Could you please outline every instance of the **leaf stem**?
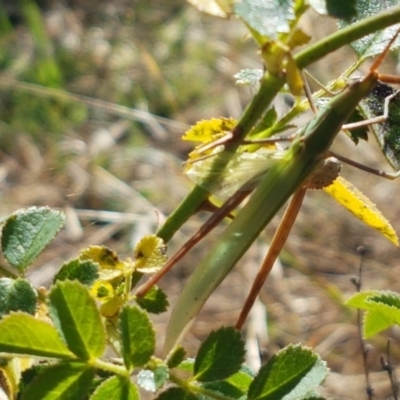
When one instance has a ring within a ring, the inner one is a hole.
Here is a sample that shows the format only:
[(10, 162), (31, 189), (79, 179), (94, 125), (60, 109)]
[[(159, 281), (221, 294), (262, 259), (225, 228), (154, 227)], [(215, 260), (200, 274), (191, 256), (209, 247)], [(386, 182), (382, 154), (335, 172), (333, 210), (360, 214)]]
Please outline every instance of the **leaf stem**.
[(175, 383), (179, 386), (193, 393), (203, 394), (207, 399), (208, 398), (219, 400), (231, 400), (231, 397), (227, 397), (218, 393), (217, 392), (206, 389), (205, 388), (182, 379), (173, 374), (170, 374), (169, 378), (171, 382)]
[(101, 370), (107, 371), (129, 378), (130, 374), (128, 370), (123, 366), (119, 366), (112, 363), (106, 362), (100, 359), (96, 359), (91, 362), (92, 366), (96, 368), (103, 369)]

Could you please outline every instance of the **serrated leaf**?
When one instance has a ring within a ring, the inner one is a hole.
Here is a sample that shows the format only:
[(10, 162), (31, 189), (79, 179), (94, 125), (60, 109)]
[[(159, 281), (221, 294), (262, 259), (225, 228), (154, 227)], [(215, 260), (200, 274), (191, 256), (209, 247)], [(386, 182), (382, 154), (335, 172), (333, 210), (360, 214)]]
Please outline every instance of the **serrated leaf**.
[(247, 392), (250, 385), (253, 380), (254, 376), (254, 373), (247, 366), (243, 365), (242, 365), (239, 371), (228, 378), (225, 381), (229, 383), (235, 387), (239, 390), (244, 393)]
[(268, 361), (260, 370), (250, 386), (248, 394), (248, 399), (267, 400), (283, 399), (288, 400), (300, 399), (319, 386), (326, 376), (328, 371), (326, 363), (321, 360), (319, 356), (310, 349), (299, 345), (290, 345), (281, 350)]
[(349, 20), (357, 16), (357, 0), (310, 0), (310, 4), (319, 14), (323, 15), (327, 15), (331, 17), (345, 20)]
[(55, 325), (64, 338), (70, 350), (80, 358), (86, 360), (99, 357), (104, 351), (106, 338), (105, 329), (101, 317), (94, 300), (90, 295), (89, 291), (80, 283), (76, 281), (65, 281), (55, 284), (49, 294), (49, 311), (52, 319)]
[(199, 11), (215, 16), (223, 18), (228, 18), (233, 11), (233, 6), (234, 0), (186, 0), (191, 4), (196, 7)]
[(337, 202), (346, 208), (367, 225), (375, 229), (387, 238), (398, 247), (399, 243), (396, 233), (391, 225), (370, 200), (351, 184), (342, 177), (339, 176), (332, 185), (324, 188), (323, 190), (333, 197)]
[(233, 399), (238, 399), (243, 398), (244, 392), (235, 387), (235, 386), (224, 380), (222, 381), (210, 382), (206, 382), (202, 384), (203, 387), (209, 391), (215, 392), (216, 394), (225, 396), (226, 398)]
[(156, 399), (157, 400), (198, 400), (197, 396), (191, 393), (186, 391), (182, 388), (174, 387), (175, 388), (170, 388), (167, 390), (161, 393)]
[(376, 311), (366, 311), (364, 315), (363, 322), (363, 337), (367, 339), (368, 338), (380, 332), (389, 328), (394, 324), (392, 320), (387, 318), (381, 313), (381, 309)]
[(54, 238), (62, 226), (65, 218), (61, 212), (53, 210), (47, 207), (38, 208), (34, 207), (18, 211), (7, 219), (2, 229), (2, 239), (1, 237), (2, 250), (6, 259), (12, 266), (20, 271), (24, 271), (36, 258), (41, 252)]
[(222, 328), (216, 331), (211, 332), (201, 346), (196, 357), (194, 368), (194, 379), (202, 382), (222, 380), (237, 372), (244, 361), (245, 350), (244, 346), (244, 342), (241, 337), (239, 332), (232, 327)]
[(32, 316), (24, 313), (18, 312), (5, 316), (0, 322), (0, 352), (6, 352), (20, 354), (27, 354), (35, 356), (59, 358), (64, 359), (76, 358), (67, 347), (54, 327), (43, 321), (36, 319)]
[(89, 391), (95, 374), (95, 369), (85, 364), (74, 362), (64, 362), (44, 369), (38, 375), (27, 387), (22, 396), (22, 400), (55, 400), (59, 399), (68, 400), (75, 400), (85, 398)]
[(270, 39), (277, 40), (280, 33), (289, 33), (291, 24), (296, 18), (293, 0), (277, 0), (273, 1), (257, 0), (243, 0), (234, 5), (234, 12), (241, 17), (247, 24), (259, 34), (265, 36)]
[(368, 304), (369, 308), (365, 315), (363, 331), (364, 331), (364, 336), (367, 338), (386, 329), (395, 324), (400, 325), (400, 296), (396, 293), (388, 291), (379, 291), (381, 292), (368, 296), (365, 300), (366, 304)]
[[(388, 106), (389, 114), (387, 119), (384, 123), (378, 124), (371, 124), (368, 128), (374, 135), (379, 145), (382, 152), (389, 163), (396, 171), (400, 170), (400, 99), (397, 95), (391, 99)], [(396, 91), (389, 85), (379, 82), (367, 97), (360, 102), (359, 108), (361, 113), (365, 120), (381, 116), (384, 114), (384, 104), (386, 98), (393, 95)]]
[(364, 291), (358, 292), (353, 295), (348, 299), (346, 300), (344, 304), (350, 307), (359, 308), (368, 310), (371, 306), (371, 304), (367, 301), (369, 297), (380, 293), (379, 291), (375, 290), (373, 291)]
[(136, 245), (134, 251), (134, 270), (144, 273), (154, 273), (158, 271), (165, 263), (167, 259), (166, 253), (167, 249), (165, 244), (163, 240), (155, 235), (148, 235), (143, 237)]
[(155, 348), (155, 333), (147, 314), (137, 307), (125, 306), (121, 312), (120, 317), (120, 328), (122, 343), (122, 351), (125, 365), (129, 369), (135, 367), (142, 366), (147, 363), (154, 352)]
[(166, 294), (159, 288), (154, 286), (146, 293), (145, 297), (137, 298), (136, 300), (137, 304), (146, 311), (150, 313), (159, 314), (166, 311), (169, 304)]
[(33, 315), (35, 313), (37, 305), (37, 292), (28, 281), (20, 278), (15, 280), (8, 278), (0, 278), (0, 317), (13, 311), (22, 311)]
[(167, 366), (171, 369), (176, 367), (183, 361), (185, 356), (186, 356), (186, 350), (181, 346), (177, 346), (172, 350), (170, 354), (167, 355), (166, 362)]
[(117, 253), (105, 246), (91, 246), (83, 250), (82, 250), (78, 258), (83, 261), (86, 260), (90, 260), (98, 264), (102, 270), (121, 270), (125, 269), (125, 264), (120, 259), (117, 254)]
[(84, 260), (76, 259), (64, 264), (63, 264), (59, 271), (54, 278), (53, 283), (58, 281), (71, 280), (77, 280), (83, 284), (87, 286), (91, 286), (99, 276), (99, 264), (91, 260)]
[[(372, 34), (358, 40), (352, 43), (351, 46), (360, 58), (365, 58), (377, 55), (383, 51), (398, 29), (398, 25), (393, 25), (393, 26), (377, 31)], [(357, 18), (353, 18), (349, 23), (345, 22), (341, 22), (338, 26), (343, 27), (355, 22), (377, 14), (399, 4), (397, 0), (382, 0), (378, 1), (364, 0), (357, 0), (356, 4)], [(392, 47), (394, 49), (400, 45), (400, 38), (397, 38)]]
[(136, 386), (127, 378), (120, 376), (113, 376), (102, 383), (97, 387), (95, 391), (90, 398), (90, 400), (136, 400), (140, 398), (138, 390)]

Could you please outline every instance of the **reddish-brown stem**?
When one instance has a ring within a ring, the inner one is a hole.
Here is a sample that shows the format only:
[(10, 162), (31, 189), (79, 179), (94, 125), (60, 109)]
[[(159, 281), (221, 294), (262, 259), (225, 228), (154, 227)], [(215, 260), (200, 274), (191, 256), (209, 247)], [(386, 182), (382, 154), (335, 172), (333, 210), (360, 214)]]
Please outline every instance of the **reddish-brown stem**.
[(169, 259), (162, 269), (155, 274), (141, 286), (138, 289), (135, 293), (137, 297), (143, 297), (172, 267), (216, 226), (238, 206), (250, 192), (250, 191), (239, 190), (225, 202), (223, 206), (212, 214), (211, 216), (185, 244)]
[(300, 209), (307, 189), (305, 186), (295, 192), (274, 235), (267, 255), (262, 264), (256, 277), (243, 307), (240, 315), (235, 325), (236, 329), (241, 329), (263, 285), (286, 241)]

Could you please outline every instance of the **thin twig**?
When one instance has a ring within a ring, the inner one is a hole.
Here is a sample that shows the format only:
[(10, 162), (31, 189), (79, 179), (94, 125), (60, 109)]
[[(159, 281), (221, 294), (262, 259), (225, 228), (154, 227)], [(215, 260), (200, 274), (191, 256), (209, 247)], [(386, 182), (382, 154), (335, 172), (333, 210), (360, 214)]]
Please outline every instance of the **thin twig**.
[[(365, 390), (369, 400), (373, 400), (374, 389), (372, 388), (369, 375), (369, 371), (367, 363), (368, 359), (368, 354), (369, 350), (363, 338), (362, 329), (362, 312), (359, 308), (357, 312), (357, 317), (358, 333), (360, 344), (363, 360), (364, 371), (366, 382), (366, 386)], [(357, 247), (357, 251), (360, 255), (360, 261), (358, 277), (350, 280), (355, 285), (357, 292), (361, 292), (362, 282), (363, 262), (363, 258), (367, 250), (362, 246)]]
[(394, 371), (394, 369), (391, 363), (390, 356), (390, 347), (391, 341), (392, 340), (388, 339), (387, 344), (387, 361), (385, 361), (383, 355), (381, 358), (381, 363), (383, 370), (387, 371), (391, 385), (392, 390), (393, 400), (398, 400), (398, 396), (397, 395), (398, 391), (398, 387), (396, 381)]

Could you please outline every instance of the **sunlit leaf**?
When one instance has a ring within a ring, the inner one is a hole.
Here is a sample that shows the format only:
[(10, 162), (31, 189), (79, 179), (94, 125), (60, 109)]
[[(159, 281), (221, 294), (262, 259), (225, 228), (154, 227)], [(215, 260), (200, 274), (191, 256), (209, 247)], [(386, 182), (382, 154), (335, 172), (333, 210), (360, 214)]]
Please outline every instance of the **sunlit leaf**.
[(226, 18), (233, 12), (233, 4), (236, 2), (233, 0), (186, 0), (191, 4), (196, 7), (199, 11), (219, 17)]
[(197, 142), (206, 143), (210, 142), (224, 135), (235, 127), (236, 123), (236, 120), (232, 118), (213, 118), (210, 120), (204, 120), (198, 122), (193, 126), (182, 136), (182, 140), (193, 141)]
[(80, 358), (87, 360), (101, 356), (105, 347), (106, 337), (104, 325), (94, 300), (90, 295), (88, 289), (78, 281), (58, 281), (52, 288), (49, 294), (50, 305), (49, 308), (51, 317), (58, 330), (65, 340), (70, 350)]
[(167, 259), (166, 252), (167, 248), (163, 240), (155, 235), (144, 236), (136, 245), (134, 251), (134, 269), (140, 272), (145, 273), (153, 273), (160, 269), (165, 263)]
[(27, 354), (45, 357), (50, 357), (66, 359), (72, 359), (74, 356), (64, 343), (54, 327), (46, 322), (36, 319), (33, 316), (20, 312), (5, 316), (0, 322), (0, 351), (5, 352), (23, 354)]
[(81, 251), (79, 258), (81, 260), (91, 260), (99, 264), (102, 269), (124, 269), (125, 265), (119, 258), (117, 254), (112, 250), (104, 246), (91, 246)]
[(302, 94), (304, 85), (302, 77), (300, 71), (297, 66), (293, 59), (289, 54), (287, 58), (286, 72), (287, 74), (287, 83), (290, 89), (291, 93), (295, 96), (299, 96)]
[(347, 300), (346, 305), (365, 310), (365, 313), (363, 323), (363, 329), (364, 337), (368, 338), (394, 325), (400, 325), (400, 297), (398, 293), (387, 291), (362, 291), (364, 292), (357, 293)]
[(38, 400), (67, 399), (82, 399), (86, 398), (95, 374), (95, 369), (87, 364), (74, 362), (65, 362), (56, 364), (43, 369), (33, 381), (28, 385), (21, 398), (23, 400)]
[(122, 353), (126, 367), (131, 368), (143, 365), (148, 362), (154, 351), (155, 345), (155, 332), (153, 327), (146, 312), (142, 311), (137, 307), (125, 306), (120, 315), (120, 328), (122, 343)]
[(333, 184), (323, 189), (330, 195), (340, 204), (350, 211), (362, 221), (369, 226), (377, 230), (392, 242), (398, 246), (399, 242), (396, 233), (391, 225), (370, 200), (351, 184), (341, 177), (338, 177)]
[(90, 398), (92, 400), (136, 400), (140, 399), (137, 387), (126, 377), (118, 376), (113, 376), (102, 383), (98, 386), (93, 394)]

